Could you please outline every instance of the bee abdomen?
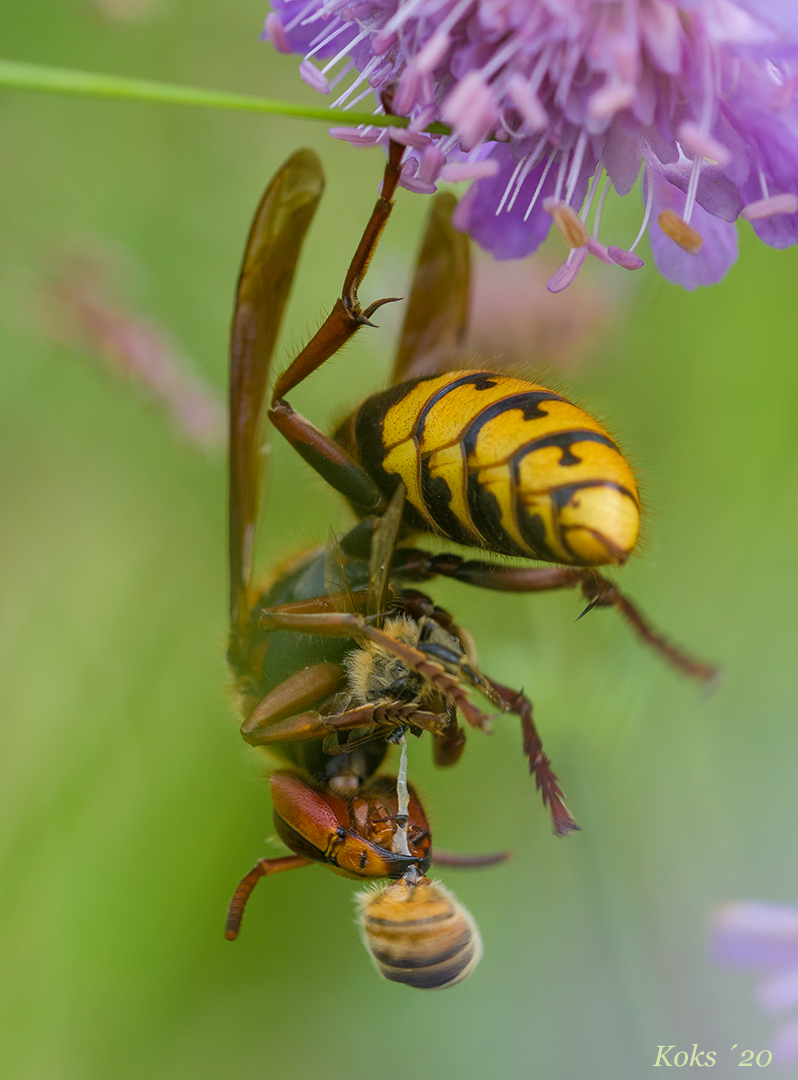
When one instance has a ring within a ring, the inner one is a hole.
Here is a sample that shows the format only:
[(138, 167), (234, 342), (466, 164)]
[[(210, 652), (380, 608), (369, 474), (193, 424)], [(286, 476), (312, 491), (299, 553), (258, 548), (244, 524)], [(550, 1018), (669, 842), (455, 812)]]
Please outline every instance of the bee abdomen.
[(422, 989), (441, 989), (459, 983), (473, 971), (482, 956), (482, 941), (473, 917), (442, 884), (424, 877), (414, 885), (402, 879), (377, 890), (368, 890), (357, 897), (360, 924), (364, 942), (377, 969), (386, 979)]

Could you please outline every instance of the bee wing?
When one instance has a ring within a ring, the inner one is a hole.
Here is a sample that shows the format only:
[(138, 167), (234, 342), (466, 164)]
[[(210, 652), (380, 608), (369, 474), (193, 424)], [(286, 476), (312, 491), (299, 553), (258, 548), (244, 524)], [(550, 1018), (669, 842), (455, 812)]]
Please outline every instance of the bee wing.
[(342, 597), (346, 603), (343, 610), (354, 613), (357, 609), (346, 571), (344, 555), (338, 539), (331, 527), (328, 531), (325, 549), (324, 574), (325, 592), (327, 596)]
[(384, 513), (380, 518), (372, 538), (369, 565), (369, 584), (368, 613), (375, 614), (385, 611), (391, 564), (402, 519), (405, 499), (405, 485), (400, 482)]
[(234, 635), (248, 615), (246, 598), (251, 576), (251, 565), (262, 469), (260, 434), (264, 400), (270, 364), (301, 248), (323, 189), (324, 179), (319, 159), (313, 151), (304, 148), (290, 157), (272, 179), (257, 209), (249, 235), (239, 279), (230, 339), (229, 557), (231, 626)]
[(453, 227), (451, 219), (458, 200), (450, 193), (440, 193), (434, 200), (416, 267), (393, 370), (392, 381), (394, 385), (414, 376), (438, 371), (441, 360), (458, 351), (464, 339), (467, 327), (469, 305), (470, 263), (468, 236)]
[(362, 594), (358, 593), (359, 603), (353, 593), (346, 569), (346, 561), (340, 542), (332, 529), (328, 530), (324, 566), (325, 594), (343, 605), (341, 609), (349, 612), (364, 611), (368, 616), (385, 612), (391, 563), (401, 522), (405, 498), (405, 484), (400, 483), (383, 515), (378, 519), (372, 536), (369, 563), (369, 584), (365, 599), (365, 610), (362, 605)]

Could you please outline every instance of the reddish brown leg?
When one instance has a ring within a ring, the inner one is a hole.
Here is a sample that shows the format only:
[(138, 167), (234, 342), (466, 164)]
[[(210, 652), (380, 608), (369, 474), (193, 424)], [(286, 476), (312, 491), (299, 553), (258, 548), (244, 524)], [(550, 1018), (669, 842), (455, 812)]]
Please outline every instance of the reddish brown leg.
[(381, 192), (348, 270), (341, 293), (328, 317), (311, 340), (276, 381), (268, 414), (272, 422), (303, 458), (336, 490), (366, 513), (383, 513), (387, 502), (375, 483), (362, 468), (331, 439), (294, 410), (284, 399), (287, 394), (310, 375), (345, 344), (347, 340), (363, 326), (372, 324), (371, 317), (381, 306), (399, 298), (384, 298), (362, 308), (357, 294), (393, 206), (393, 198), (401, 173), (401, 162), (404, 146), (391, 141)]
[[(252, 745), (268, 745), (277, 743), (325, 739), (336, 732), (365, 727), (375, 729), (370, 738), (380, 733), (381, 728), (388, 734), (396, 728), (406, 724), (434, 732), (440, 731), (443, 721), (439, 714), (419, 711), (415, 702), (391, 702), (385, 703), (369, 703), (335, 715), (323, 715), (315, 711), (286, 718), (273, 723), (265, 723), (259, 728), (242, 733), (245, 741)], [(348, 744), (340, 749), (349, 749), (358, 743)]]
[(345, 670), (339, 665), (323, 662), (303, 669), (290, 676), (272, 690), (257, 704), (240, 728), (242, 736), (247, 742), (253, 742), (251, 736), (297, 712), (304, 710), (332, 695), (345, 684)]
[(372, 258), (380, 237), (392, 210), (394, 196), (401, 172), (401, 160), (404, 150), (402, 145), (391, 141), (381, 192), (346, 275), (341, 295), (324, 324), (276, 382), (272, 399), (272, 406), (281, 399), (333, 355), (362, 325), (368, 325), (374, 312), (389, 300), (380, 300), (362, 310), (358, 296), (358, 291)]
[(229, 906), (225, 931), (225, 937), (229, 940), (235, 940), (239, 933), (245, 907), (255, 886), (261, 878), (285, 871), (310, 865), (311, 860), (295, 855), (268, 859), (259, 859), (256, 865), (241, 881), (236, 889)]
[(596, 607), (615, 607), (644, 642), (653, 648), (673, 666), (684, 674), (703, 683), (710, 689), (714, 689), (721, 677), (721, 671), (716, 665), (700, 660), (683, 650), (653, 628), (634, 603), (622, 594), (613, 583), (594, 571), (586, 571), (581, 584), (583, 595), (590, 602), (580, 618)]
[(360, 615), (348, 613), (311, 614), (305, 615), (287, 614), (271, 609), (262, 612), (259, 621), (260, 628), (267, 631), (288, 630), (315, 635), (354, 638), (366, 638), (401, 659), (408, 668), (417, 672), (454, 703), (467, 721), (473, 726), (486, 730), (490, 718), (473, 704), (466, 690), (455, 676), (448, 673), (443, 665), (427, 656), (424, 652), (391, 637), (369, 623)]
[(260, 609), (262, 613), (270, 612), (289, 614), (320, 614), (353, 610), (359, 612), (366, 612), (369, 604), (369, 593), (365, 591), (355, 591), (346, 593), (328, 593), (323, 596), (294, 601), (272, 607)]
[(537, 789), (541, 792), (543, 803), (550, 811), (555, 831), (560, 835), (567, 835), (574, 831), (578, 831), (579, 827), (565, 805), (564, 796), (548, 757), (543, 752), (541, 740), (534, 723), (531, 702), (524, 694), (502, 685), (493, 680), (489, 680), (497, 694), (503, 698), (511, 710), (521, 718), (524, 753), (529, 760), (530, 774), (534, 775)]
[[(537, 787), (542, 793), (544, 804), (550, 808), (555, 829), (562, 836), (579, 828), (563, 803), (563, 795), (547, 756), (543, 753), (541, 741), (533, 721), (531, 701), (522, 693), (518, 693), (479, 673), (479, 681), (488, 684), (491, 700), (497, 700), (504, 709), (515, 712), (521, 718), (524, 750), (530, 762), (530, 772), (535, 775)], [(434, 605), (430, 599), (416, 590), (409, 590), (402, 598), (402, 609), (418, 618), (424, 616), (432, 618), (456, 637), (464, 633), (454, 622), (450, 613)], [(435, 764), (450, 764), (448, 760), (439, 760), (439, 753), (447, 754), (442, 735), (435, 739)], [(464, 738), (459, 744), (459, 750), (453, 760), (458, 760), (463, 747)]]
[(408, 581), (424, 581), (440, 575), (480, 587), (503, 592), (529, 593), (579, 587), (588, 603), (583, 615), (595, 607), (613, 607), (620, 613), (643, 641), (654, 649), (669, 663), (683, 674), (706, 684), (711, 684), (719, 678), (719, 670), (715, 665), (699, 660), (676, 645), (656, 630), (635, 605), (619, 591), (617, 587), (595, 569), (559, 566), (536, 567), (506, 566), (475, 560), (465, 560), (454, 554), (433, 555), (422, 550), (401, 548), (397, 550), (392, 566), (393, 572)]
[(504, 851), (471, 855), (448, 852), (435, 849), (433, 853), (433, 865), (462, 869), (477, 869), (497, 865), (507, 861), (512, 857), (512, 851)]
[(368, 475), (338, 444), (299, 414), (285, 400), (276, 400), (268, 412), (269, 419), (306, 462), (332, 487), (368, 514), (380, 514), (385, 508), (386, 502), (378, 487)]
[(452, 708), (452, 712), (444, 729), (433, 736), (433, 759), (436, 767), (449, 767), (459, 761), (465, 748), (466, 738), (465, 731), (457, 722), (456, 713)]

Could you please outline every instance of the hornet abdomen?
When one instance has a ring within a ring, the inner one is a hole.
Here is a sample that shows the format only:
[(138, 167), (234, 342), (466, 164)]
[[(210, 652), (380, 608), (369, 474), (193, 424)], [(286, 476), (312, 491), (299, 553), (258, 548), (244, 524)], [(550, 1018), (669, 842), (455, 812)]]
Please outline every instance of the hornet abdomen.
[(408, 521), (414, 527), (446, 537), (458, 543), (499, 553), (577, 566), (592, 566), (624, 562), (637, 542), (640, 520), (639, 496), (631, 469), (613, 440), (592, 417), (560, 395), (537, 384), (485, 371), (458, 371), (406, 381), (366, 400), (335, 435), (389, 497), (401, 479), (407, 488)]

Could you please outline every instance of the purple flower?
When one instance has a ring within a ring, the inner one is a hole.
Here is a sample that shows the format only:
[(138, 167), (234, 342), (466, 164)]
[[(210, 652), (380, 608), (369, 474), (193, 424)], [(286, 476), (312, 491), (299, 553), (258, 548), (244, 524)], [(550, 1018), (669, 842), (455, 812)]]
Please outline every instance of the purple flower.
[[(765, 974), (757, 989), (758, 1003), (764, 1011), (775, 1013), (798, 1007), (798, 907), (761, 902), (725, 904), (714, 913), (712, 924), (712, 953), (717, 962), (725, 965), (762, 968)], [(777, 1030), (772, 1043), (773, 1061), (780, 1064), (798, 1063), (798, 1015)]]
[[(588, 253), (613, 266), (636, 270), (643, 262), (633, 253), (649, 225), (653, 257), (662, 275), (689, 288), (718, 282), (737, 256), (736, 218), (746, 217), (764, 243), (781, 248), (798, 242), (798, 13), (794, 0), (398, 0), (275, 0), (263, 33), (279, 51), (304, 53), (299, 71), (306, 82), (325, 93), (345, 84), (332, 105), (349, 108), (373, 91), (392, 95), (392, 109), (411, 118), (410, 128), (396, 136), (407, 144), (402, 182), (409, 190), (432, 192), (438, 180), (474, 180), (458, 210), (455, 222), (498, 258), (518, 258), (534, 252), (554, 221), (571, 252), (548, 286), (557, 291), (572, 281)], [(628, 195), (643, 168), (643, 212), (640, 234), (626, 247), (599, 239), (602, 207), (609, 192)], [(333, 133), (362, 146), (388, 140), (384, 128), (341, 129)], [(452, 136), (429, 136), (422, 131), (434, 119), (450, 124)]]

